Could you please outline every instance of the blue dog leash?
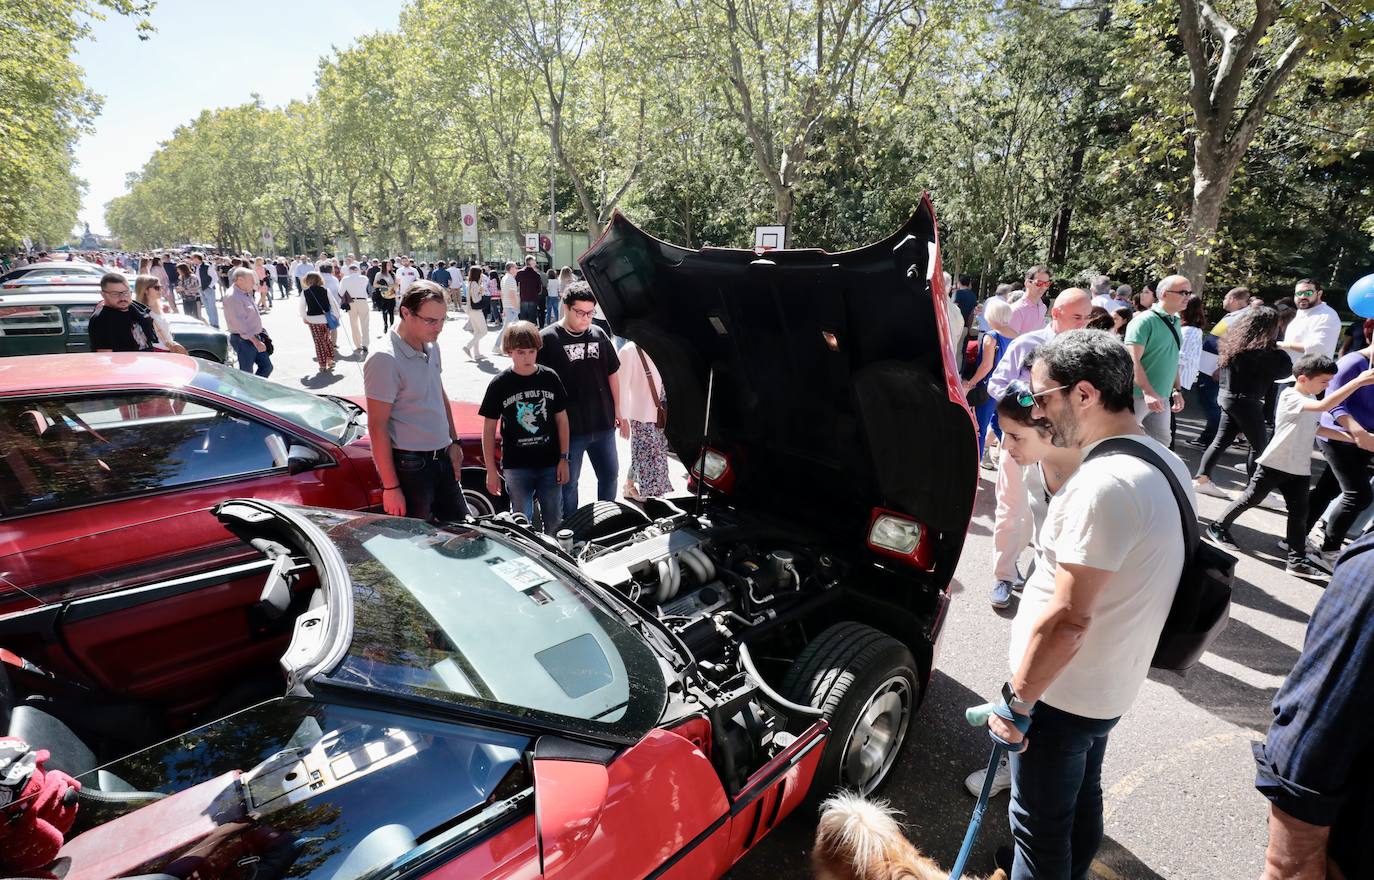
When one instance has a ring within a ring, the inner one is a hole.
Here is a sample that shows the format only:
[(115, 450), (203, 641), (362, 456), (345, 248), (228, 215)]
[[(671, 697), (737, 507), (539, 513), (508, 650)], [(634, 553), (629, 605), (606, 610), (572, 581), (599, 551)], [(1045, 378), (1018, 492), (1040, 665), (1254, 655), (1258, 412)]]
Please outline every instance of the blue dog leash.
[[(949, 876), (953, 880), (959, 880), (978, 835), (990, 797), (992, 785), (1003, 753), (1018, 750), (1019, 746), (1002, 739), (990, 730), (989, 735), (994, 742), (980, 794), (976, 803), (960, 850)], [(1023, 734), (1029, 729), (1030, 718), (1015, 713), (1004, 703), (990, 703), (966, 709), (966, 719), (971, 726), (986, 725), (988, 717), (995, 713), (1014, 726)]]

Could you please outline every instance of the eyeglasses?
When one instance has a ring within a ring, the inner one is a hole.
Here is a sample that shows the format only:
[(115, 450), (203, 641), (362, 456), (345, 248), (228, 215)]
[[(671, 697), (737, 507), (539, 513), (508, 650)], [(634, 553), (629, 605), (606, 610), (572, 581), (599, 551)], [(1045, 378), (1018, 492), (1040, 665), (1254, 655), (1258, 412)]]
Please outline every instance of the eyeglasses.
[(1191, 288), (1187, 289), (1173, 289), (1160, 291), (1161, 294), (1191, 295), (1193, 292)]
[(148, 289), (161, 289), (162, 285), (156, 282), (147, 286)]
[(1030, 408), (1037, 405), (1044, 405), (1039, 402), (1043, 396), (1052, 392), (1062, 390), (1071, 387), (1071, 385), (1064, 385), (1053, 388), (1036, 391), (1028, 389), (1017, 394), (1015, 399), (1019, 405), (1026, 408)]
[(1043, 281), (1037, 280), (1034, 280), (1027, 282), (1027, 286), (1047, 287), (1052, 284), (1052, 280), (1047, 280)]
[(592, 317), (595, 313), (595, 309), (585, 310), (574, 307), (570, 307), (571, 312), (581, 317), (586, 318)]
[(411, 312), (409, 315), (424, 323), (427, 326), (432, 328), (440, 325), (444, 323), (445, 318), (430, 318)]

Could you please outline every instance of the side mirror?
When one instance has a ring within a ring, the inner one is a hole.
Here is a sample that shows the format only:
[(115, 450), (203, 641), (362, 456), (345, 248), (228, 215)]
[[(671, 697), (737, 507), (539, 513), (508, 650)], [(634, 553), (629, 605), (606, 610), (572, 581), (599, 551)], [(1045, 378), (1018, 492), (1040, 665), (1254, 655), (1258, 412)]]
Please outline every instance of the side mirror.
[(326, 463), (327, 459), (322, 453), (312, 447), (300, 444), (293, 444), (289, 450), (287, 458), (287, 469), (289, 474), (295, 475), (312, 470)]

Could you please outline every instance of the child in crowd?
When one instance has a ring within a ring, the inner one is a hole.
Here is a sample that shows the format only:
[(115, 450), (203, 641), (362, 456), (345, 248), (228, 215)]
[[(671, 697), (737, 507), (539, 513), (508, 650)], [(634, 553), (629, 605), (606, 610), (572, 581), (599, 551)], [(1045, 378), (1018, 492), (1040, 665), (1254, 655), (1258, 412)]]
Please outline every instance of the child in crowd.
[[(502, 495), (502, 476), (514, 511), (523, 513), (530, 522), (534, 523), (534, 503), (537, 495), (545, 534), (555, 534), (562, 519), (561, 486), (569, 480), (569, 424), (566, 412), (567, 396), (562, 380), (553, 369), (535, 363), (543, 341), (539, 329), (529, 321), (514, 321), (508, 326), (502, 341), (503, 353), (512, 358), (512, 366), (491, 379), (478, 413), (484, 418), (482, 446), (487, 473), (487, 491), (494, 496)], [(499, 423), (502, 441), (500, 470), (497, 465), (496, 438)]]
[(1336, 406), (1356, 390), (1374, 382), (1374, 369), (1366, 370), (1353, 380), (1320, 400), (1315, 396), (1326, 390), (1337, 371), (1337, 363), (1326, 355), (1308, 354), (1299, 359), (1293, 367), (1294, 384), (1285, 388), (1278, 399), (1273, 437), (1257, 460), (1255, 471), (1245, 491), (1205, 532), (1214, 542), (1234, 550), (1240, 550), (1228, 528), (1243, 512), (1261, 503), (1275, 488), (1284, 496), (1287, 511), (1287, 572), (1304, 577), (1317, 577), (1326, 574), (1306, 554), (1307, 513), (1313, 441), (1318, 436), (1330, 438), (1340, 435), (1337, 431), (1319, 425), (1320, 414)]

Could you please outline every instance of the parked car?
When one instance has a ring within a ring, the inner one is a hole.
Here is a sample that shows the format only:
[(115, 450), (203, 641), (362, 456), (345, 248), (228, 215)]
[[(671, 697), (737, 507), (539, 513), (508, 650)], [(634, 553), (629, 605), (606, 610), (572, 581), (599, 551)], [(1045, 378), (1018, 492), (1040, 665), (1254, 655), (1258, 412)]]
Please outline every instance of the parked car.
[[(66, 353), (91, 351), (86, 327), (101, 299), (98, 287), (87, 284), (81, 287), (65, 286), (51, 289), (31, 286), (0, 291), (0, 356)], [(186, 348), (189, 355), (219, 363), (227, 361), (229, 351), (228, 334), (197, 318), (177, 313), (166, 315), (174, 339)]]
[[(222, 591), (186, 574), (71, 598), (34, 586), (41, 604), (0, 617), (0, 644), (12, 652), (8, 733), (53, 751), (52, 766), (83, 774), (82, 812), (60, 855), (67, 880), (144, 875), (252, 877), (717, 878), (799, 805), (839, 786), (874, 793), (896, 764), (931, 675), (977, 480), (975, 434), (947, 348), (933, 211), (928, 202), (894, 238), (851, 253), (688, 250), (655, 241), (619, 216), (581, 261), (615, 329), (644, 346), (658, 365), (671, 407), (667, 431), (678, 455), (694, 464), (700, 494), (627, 505), (597, 502), (572, 513), (558, 538), (544, 536), (509, 514), (446, 527), (352, 510), (329, 510), (240, 496), (213, 511), (258, 575), (259, 590)], [(281, 664), (274, 697), (260, 689), (205, 692), (195, 673), (207, 663), (263, 674), (274, 647)], [(183, 644), (226, 629), (249, 644), (188, 657)], [(193, 720), (178, 715), (176, 701), (209, 698)]]
[[(109, 353), (0, 358), (0, 569), (0, 614), (41, 603), (61, 603), (209, 571), (221, 597), (260, 587), (262, 572), (235, 568), (251, 558), (251, 550), (236, 546), (208, 511), (216, 502), (238, 495), (357, 510), (381, 506), (381, 488), (366, 433), (365, 400), (314, 394), (203, 360), (163, 353)], [(247, 651), (251, 633), (235, 629), (217, 630), (207, 622), (182, 621), (188, 627), (208, 626), (202, 641), (170, 649), (177, 636), (160, 631), (166, 620), (130, 620), (131, 632), (94, 632), (92, 638), (115, 655), (105, 678), (111, 684), (130, 668), (150, 664), (168, 671), (166, 686), (221, 683), (217, 673), (237, 662), (223, 648)], [(481, 513), (495, 508), (484, 493), (479, 420), (472, 405), (454, 404), (454, 417), (467, 456), (463, 477), (469, 503)], [(164, 657), (127, 649), (141, 633), (163, 644)], [(275, 664), (275, 648), (268, 647), (268, 663)]]
[(14, 268), (0, 275), (0, 288), (8, 287), (12, 284), (22, 281), (26, 283), (50, 281), (56, 279), (63, 279), (65, 283), (89, 283), (93, 277), (96, 281), (107, 271), (123, 271), (108, 269), (99, 265), (78, 260), (68, 261), (62, 260), (37, 262)]

